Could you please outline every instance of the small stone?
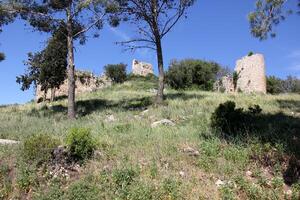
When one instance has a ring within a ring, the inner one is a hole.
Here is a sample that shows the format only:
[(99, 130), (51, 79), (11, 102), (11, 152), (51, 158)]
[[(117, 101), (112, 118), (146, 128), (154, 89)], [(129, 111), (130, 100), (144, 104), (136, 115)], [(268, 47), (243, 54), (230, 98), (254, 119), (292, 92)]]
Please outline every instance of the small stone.
[(13, 140), (0, 139), (0, 145), (9, 145), (18, 144), (21, 142)]
[(293, 194), (292, 190), (288, 190), (284, 192), (286, 194), (284, 195), (291, 196), (292, 196), (292, 192)]
[(170, 120), (168, 119), (162, 119), (164, 120), (157, 121), (151, 124), (152, 129), (153, 128), (157, 127), (161, 125), (170, 126), (175, 126), (176, 124)]
[(200, 156), (200, 155), (199, 151), (194, 149), (195, 148), (189, 147), (187, 147), (183, 149), (183, 152), (188, 154), (190, 156), (196, 156), (194, 157)]
[(108, 122), (115, 122), (116, 120), (117, 119), (113, 116), (115, 115), (108, 115), (105, 121)]
[(219, 179), (220, 180), (217, 180), (215, 184), (216, 184), (217, 187), (221, 187), (221, 186), (225, 185), (225, 182)]
[(247, 177), (252, 177), (253, 173), (251, 171), (247, 171), (246, 174)]
[(94, 158), (99, 159), (103, 157), (104, 157), (104, 155), (101, 151), (97, 150), (95, 151), (94, 152)]
[(180, 171), (179, 174), (181, 177), (185, 177), (185, 172), (184, 171)]
[(148, 108), (147, 110), (145, 110), (142, 112), (141, 113), (142, 117), (143, 116), (149, 112)]

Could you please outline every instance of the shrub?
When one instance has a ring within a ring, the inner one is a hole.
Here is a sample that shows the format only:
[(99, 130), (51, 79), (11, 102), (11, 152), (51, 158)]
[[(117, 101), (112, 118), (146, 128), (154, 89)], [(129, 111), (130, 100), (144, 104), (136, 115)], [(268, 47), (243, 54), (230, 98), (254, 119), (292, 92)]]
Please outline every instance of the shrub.
[(203, 90), (213, 90), (213, 85), (221, 68), (220, 65), (214, 62), (210, 62), (199, 60), (187, 59), (182, 61), (173, 61), (170, 65), (168, 72), (166, 74), (166, 83), (175, 89), (185, 89), (189, 88), (196, 87)]
[(105, 66), (105, 70), (106, 76), (107, 76), (111, 79), (113, 83), (121, 83), (125, 82), (126, 78), (127, 78), (126, 69), (127, 65), (126, 65), (122, 63), (118, 64), (110, 64)]
[(80, 128), (73, 128), (71, 130), (67, 136), (67, 143), (71, 157), (77, 161), (82, 161), (91, 157), (96, 147), (96, 145), (91, 133), (90, 129)]
[(211, 126), (213, 129), (221, 131), (224, 134), (228, 136), (236, 136), (239, 134), (245, 134), (246, 132), (251, 130), (255, 124), (254, 122), (255, 116), (259, 115), (262, 111), (262, 110), (259, 105), (254, 105), (253, 107), (249, 107), (247, 112), (246, 110), (245, 112), (242, 108), (236, 108), (236, 106), (235, 102), (229, 101), (219, 105), (214, 112), (211, 117)]
[(274, 94), (282, 93), (283, 91), (282, 84), (282, 80), (274, 76), (270, 76), (268, 77), (267, 78), (267, 93)]
[(60, 144), (59, 140), (55, 139), (48, 135), (42, 134), (36, 134), (38, 135), (33, 135), (25, 139), (22, 150), (22, 155), (25, 160), (30, 162), (32, 161), (36, 163), (38, 165), (47, 162), (51, 159), (53, 150)]
[(248, 57), (250, 57), (255, 54), (251, 51), (248, 53)]

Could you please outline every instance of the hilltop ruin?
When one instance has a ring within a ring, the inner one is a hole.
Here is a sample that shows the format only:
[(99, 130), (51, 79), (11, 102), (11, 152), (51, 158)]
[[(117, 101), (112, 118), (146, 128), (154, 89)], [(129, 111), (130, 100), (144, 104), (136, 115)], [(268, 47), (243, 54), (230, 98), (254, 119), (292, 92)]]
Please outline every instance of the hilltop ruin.
[[(99, 76), (100, 77), (94, 75), (90, 72), (84, 71), (76, 71), (76, 80), (75, 84), (76, 86), (76, 91), (75, 89), (76, 94), (82, 94), (82, 93), (95, 91), (106, 87), (111, 85), (112, 83), (110, 79), (106, 76), (105, 75)], [(36, 102), (40, 102), (44, 99), (49, 100), (54, 98), (55, 97), (60, 97), (67, 96), (68, 94), (68, 80), (64, 80), (66, 81), (57, 89), (48, 90), (47, 92), (41, 91), (41, 86), (37, 84), (36, 93)]]
[(238, 92), (243, 92), (248, 94), (253, 93), (259, 93), (266, 94), (266, 82), (265, 65), (264, 56), (261, 54), (255, 54), (253, 55), (249, 55), (237, 60), (235, 70), (237, 80), (234, 80), (233, 75), (228, 75), (222, 78), (216, 82), (215, 86), (215, 90), (229, 93)]

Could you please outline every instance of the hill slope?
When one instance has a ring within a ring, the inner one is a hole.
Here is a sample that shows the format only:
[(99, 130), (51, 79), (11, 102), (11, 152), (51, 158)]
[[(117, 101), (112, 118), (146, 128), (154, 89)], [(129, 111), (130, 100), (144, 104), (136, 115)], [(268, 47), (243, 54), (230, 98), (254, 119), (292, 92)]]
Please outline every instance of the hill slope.
[[(90, 128), (98, 143), (98, 148), (101, 153), (101, 157), (92, 159), (80, 167), (79, 172), (67, 179), (59, 177), (57, 182), (52, 179), (37, 178), (29, 182), (26, 191), (20, 187), (20, 176), (24, 176), (21, 169), (14, 164), (18, 163), (20, 147), (12, 146), (0, 146), (0, 184), (4, 189), (0, 190), (0, 197), (6, 198), (13, 197), (18, 198), (57, 199), (68, 193), (69, 199), (80, 199), (69, 197), (74, 194), (91, 194), (97, 199), (230, 199), (282, 199), (285, 195), (289, 197), (291, 189), (296, 199), (300, 187), (296, 184), (292, 187), (285, 184), (283, 175), (287, 168), (292, 154), (297, 155), (297, 151), (292, 151), (286, 146), (287, 142), (276, 138), (279, 135), (295, 135), (296, 145), (298, 141), (300, 118), (300, 95), (280, 95), (274, 96), (246, 95), (242, 94), (232, 95), (198, 91), (189, 91), (179, 92), (167, 89), (166, 105), (158, 107), (152, 105), (153, 90), (156, 84), (148, 80), (138, 79), (100, 91), (79, 96), (77, 100), (78, 120), (70, 122), (66, 117), (66, 99), (54, 103), (45, 105), (30, 103), (24, 105), (0, 107), (0, 139), (14, 139), (22, 141), (32, 134), (43, 133), (54, 136), (64, 143), (66, 135), (71, 128), (76, 127)], [(235, 101), (238, 107), (246, 108), (257, 103), (269, 117), (264, 125), (264, 129), (270, 137), (263, 140), (249, 132), (247, 139), (235, 138), (228, 140), (220, 137), (213, 132), (210, 126), (210, 117), (219, 104), (229, 100)], [(160, 126), (153, 128), (150, 124), (163, 119), (171, 119), (175, 126)], [(40, 169), (33, 169), (30, 176), (38, 177), (43, 176)], [(125, 178), (125, 182), (118, 184), (118, 177)], [(5, 174), (4, 165), (10, 173)]]

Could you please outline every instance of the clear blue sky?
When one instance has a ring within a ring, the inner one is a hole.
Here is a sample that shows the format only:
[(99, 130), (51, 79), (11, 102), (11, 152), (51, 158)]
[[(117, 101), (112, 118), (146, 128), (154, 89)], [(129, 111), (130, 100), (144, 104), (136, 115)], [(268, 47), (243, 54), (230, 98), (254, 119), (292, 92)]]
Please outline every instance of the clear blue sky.
[[(262, 42), (252, 37), (249, 30), (249, 24), (247, 20), (247, 14), (254, 9), (254, 0), (198, 0), (194, 7), (189, 10), (188, 19), (183, 19), (163, 41), (165, 67), (167, 67), (170, 61), (175, 58), (177, 59), (192, 58), (212, 60), (234, 69), (236, 60), (251, 51), (261, 53), (265, 55), (267, 70), (267, 75), (275, 75), (283, 78), (290, 74), (296, 76), (300, 77), (300, 16), (294, 15), (290, 16), (286, 21), (276, 28), (278, 36), (274, 39), (270, 39)], [(20, 87), (16, 82), (16, 76), (22, 74), (25, 69), (23, 62), (27, 57), (27, 52), (34, 52), (40, 50), (44, 47), (48, 35), (32, 31), (30, 27), (25, 27), (23, 21), (18, 21), (5, 27), (4, 32), (0, 34), (0, 51), (6, 52), (6, 60), (0, 63), (0, 104), (24, 103), (34, 98), (34, 91), (30, 90), (25, 92), (20, 91)], [(127, 64), (130, 71), (132, 59), (137, 59), (153, 63), (156, 69), (156, 58), (153, 52), (146, 50), (141, 50), (134, 52), (123, 52), (122, 47), (115, 45), (115, 42), (134, 36), (131, 27), (123, 25), (116, 29), (105, 27), (100, 33), (100, 38), (95, 39), (90, 38), (85, 46), (76, 45), (76, 50), (75, 63), (77, 68), (89, 70), (97, 74), (102, 74), (104, 65), (109, 64), (122, 62)], [(290, 3), (296, 5), (296, 0), (291, 0)]]

